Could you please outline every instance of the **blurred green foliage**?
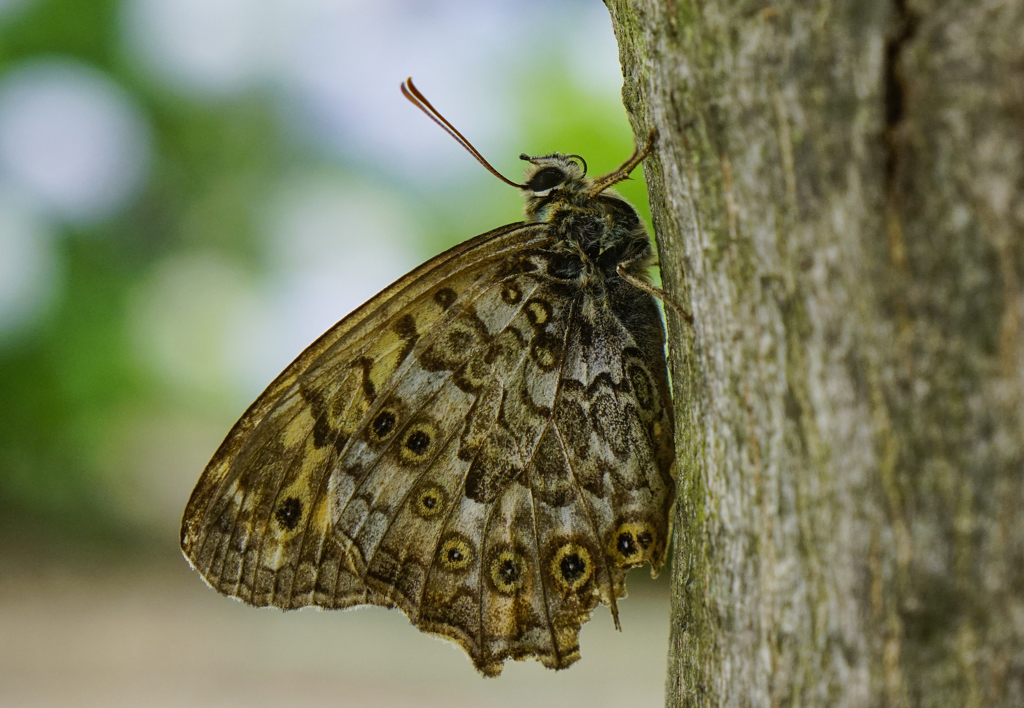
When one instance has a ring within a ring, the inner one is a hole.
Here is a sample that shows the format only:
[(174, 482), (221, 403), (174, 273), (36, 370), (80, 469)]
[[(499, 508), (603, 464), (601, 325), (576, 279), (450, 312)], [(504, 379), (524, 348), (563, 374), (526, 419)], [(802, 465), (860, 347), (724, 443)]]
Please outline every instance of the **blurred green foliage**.
[[(110, 455), (111, 429), (148, 411), (170, 411), (211, 421), (225, 432), (242, 409), (229, 395), (183, 391), (156, 378), (133, 354), (130, 327), (132, 299), (147, 274), (168, 254), (199, 248), (222, 252), (258, 271), (262, 264), (257, 232), (260, 204), (285, 173), (298, 167), (329, 165), (356, 178), (380, 180), (386, 176), (324, 157), (282, 128), (274, 96), (259, 89), (235, 98), (193, 102), (146, 79), (123, 57), (118, 31), (118, 3), (108, 0), (39, 0), (0, 24), (0, 75), (23, 60), (41, 55), (68, 56), (100, 68), (132, 94), (149, 119), (154, 138), (154, 159), (145, 190), (122, 214), (89, 228), (65, 227), (58, 244), (64, 281), (57, 303), (40, 326), (21, 338), (0, 344), (0, 535), (29, 528), (59, 540), (73, 536), (100, 541), (136, 539), (169, 531), (140, 525), (122, 510), (123, 495), (113, 494), (104, 466)], [(509, 152), (557, 150), (585, 155), (592, 175), (610, 171), (629, 155), (633, 140), (618, 97), (595, 95), (575, 82), (564, 58), (553, 48), (551, 57), (534, 57), (537, 66), (523, 66), (521, 81), (507, 89), (517, 94), (528, 145), (509, 145)], [(422, 216), (426, 243), (409, 245), (424, 256), (518, 217), (518, 194), (495, 182), (481, 169), (473, 200), (460, 199), (461, 184), (425, 187), (391, 184)], [(642, 175), (620, 187), (620, 191), (638, 205), (649, 222)]]

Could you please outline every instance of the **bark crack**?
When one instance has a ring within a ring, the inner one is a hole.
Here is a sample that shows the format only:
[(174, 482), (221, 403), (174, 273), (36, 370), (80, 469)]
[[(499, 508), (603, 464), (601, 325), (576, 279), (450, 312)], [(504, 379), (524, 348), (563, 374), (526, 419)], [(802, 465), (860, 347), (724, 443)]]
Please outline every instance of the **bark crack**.
[[(917, 32), (920, 17), (908, 7), (908, 0), (893, 0), (896, 34), (886, 43), (883, 73), (885, 125), (884, 136), (885, 147), (884, 184), (885, 206), (885, 224), (889, 261), (894, 276), (891, 280), (891, 302), (896, 321), (899, 343), (906, 345), (912, 337), (912, 329), (907, 306), (901, 287), (910, 274), (903, 228), (902, 176), (905, 170), (907, 143), (905, 137), (907, 116), (908, 92), (905, 78), (900, 71), (902, 60)], [(913, 361), (903, 345), (899, 358), (905, 376), (911, 377), (914, 369)]]
[(887, 140), (887, 154), (886, 169), (887, 185), (892, 186), (897, 175), (898, 159), (898, 148), (896, 140), (896, 133), (905, 116), (906, 106), (906, 88), (899, 70), (900, 60), (907, 47), (914, 38), (919, 22), (919, 16), (908, 7), (907, 0), (895, 0), (893, 5), (896, 20), (897, 34), (887, 42), (885, 49), (884, 78), (885, 121)]

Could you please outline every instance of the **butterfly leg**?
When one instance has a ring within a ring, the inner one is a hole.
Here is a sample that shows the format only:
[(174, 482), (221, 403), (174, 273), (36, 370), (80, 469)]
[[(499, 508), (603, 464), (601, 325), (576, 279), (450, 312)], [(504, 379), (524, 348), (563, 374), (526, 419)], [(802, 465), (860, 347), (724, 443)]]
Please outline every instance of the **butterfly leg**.
[(651, 152), (658, 137), (657, 129), (651, 129), (647, 141), (642, 150), (639, 144), (636, 145), (632, 154), (618, 169), (594, 180), (594, 185), (588, 196), (593, 197), (613, 185), (628, 178), (630, 174)]
[(627, 272), (628, 263), (619, 263), (616, 270), (618, 275), (625, 281), (631, 285), (657, 298), (670, 307), (688, 324), (692, 327), (694, 320), (692, 314), (674, 300), (665, 290), (656, 287), (634, 276)]

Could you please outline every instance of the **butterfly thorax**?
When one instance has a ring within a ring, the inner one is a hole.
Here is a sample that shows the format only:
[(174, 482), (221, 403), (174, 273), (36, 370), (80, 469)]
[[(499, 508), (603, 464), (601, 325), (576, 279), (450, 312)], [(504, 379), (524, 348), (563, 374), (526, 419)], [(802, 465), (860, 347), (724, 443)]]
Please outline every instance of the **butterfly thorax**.
[(526, 197), (525, 217), (528, 223), (549, 223), (556, 237), (550, 274), (561, 280), (575, 281), (582, 286), (603, 286), (608, 279), (619, 277), (617, 271), (620, 263), (630, 275), (646, 279), (653, 255), (649, 237), (635, 209), (617, 193), (608, 189), (595, 193), (594, 181), (586, 178), (583, 170), (572, 157), (558, 153), (548, 156), (527, 158), (532, 165), (527, 173), (523, 191)]

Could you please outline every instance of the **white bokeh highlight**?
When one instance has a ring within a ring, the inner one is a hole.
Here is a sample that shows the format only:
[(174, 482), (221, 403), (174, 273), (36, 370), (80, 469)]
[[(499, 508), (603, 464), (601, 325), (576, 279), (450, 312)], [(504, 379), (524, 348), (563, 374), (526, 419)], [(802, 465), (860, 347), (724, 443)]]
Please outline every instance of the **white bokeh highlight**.
[(425, 173), (446, 181), (478, 174), (476, 164), (400, 96), (397, 86), (409, 75), (483, 153), (508, 169), (518, 166), (515, 158), (523, 149), (518, 131), (517, 92), (511, 88), (525, 73), (546, 71), (545, 62), (560, 56), (585, 84), (615, 95), (621, 82), (608, 13), (599, 3), (505, 0), (483, 3), (472, 0), (376, 0), (126, 0), (122, 7), (124, 46), (146, 75), (183, 94), (200, 100), (223, 99), (254, 88), (274, 92), (285, 129), (331, 154), (370, 165), (421, 185)]
[(111, 79), (97, 70), (70, 59), (46, 58), (29, 60), (0, 76), (0, 177), (36, 200), (43, 211), (72, 222), (89, 223), (110, 216), (130, 201), (144, 183), (150, 162), (150, 134), (146, 118), (126, 93)]
[(249, 88), (262, 78), (274, 32), (271, 19), (276, 4), (271, 0), (129, 0), (123, 4), (122, 21), (125, 39), (130, 53), (141, 60), (150, 74), (170, 86), (182, 91), (214, 96), (227, 95)]
[(132, 321), (138, 356), (167, 384), (210, 393), (227, 391), (241, 400), (250, 399), (266, 386), (295, 356), (349, 312), (423, 260), (408, 247), (420, 239), (414, 224), (397, 199), (387, 193), (327, 174), (304, 174), (287, 179), (268, 201), (260, 220), (265, 224), (265, 267), (257, 272), (227, 257), (210, 252), (183, 252), (161, 261), (137, 293)]
[(294, 357), (339, 320), (424, 259), (412, 246), (423, 241), (411, 215), (403, 206), (401, 200), (387, 192), (327, 173), (297, 175), (285, 181), (272, 199), (265, 220), (267, 225), (265, 247), (268, 269), (264, 279), (272, 328), (263, 335), (271, 345), (265, 346), (259, 362), (253, 361), (253, 385), (270, 380)]

